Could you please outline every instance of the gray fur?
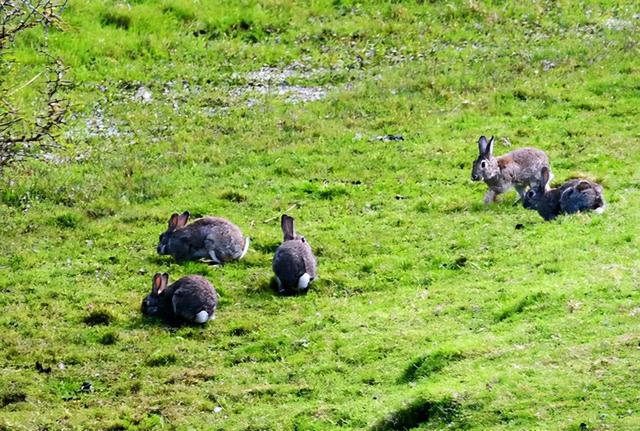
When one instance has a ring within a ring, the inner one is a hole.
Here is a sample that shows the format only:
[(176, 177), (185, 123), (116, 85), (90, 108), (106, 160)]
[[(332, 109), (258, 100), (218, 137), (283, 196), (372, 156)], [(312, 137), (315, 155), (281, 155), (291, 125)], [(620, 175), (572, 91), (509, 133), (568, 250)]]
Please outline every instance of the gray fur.
[(241, 258), (245, 254), (249, 239), (243, 237), (241, 230), (228, 220), (218, 217), (206, 217), (198, 219), (187, 225), (189, 214), (187, 210), (181, 215), (173, 214), (169, 220), (168, 230), (161, 235), (157, 250), (158, 254), (173, 256), (177, 261), (203, 259), (210, 259), (215, 263), (223, 263)]
[(279, 283), (279, 288), (281, 293), (288, 292), (298, 292), (298, 280), (306, 273), (310, 275), (310, 282), (316, 278), (316, 259), (309, 244), (303, 236), (297, 235), (294, 229), (294, 219), (288, 215), (284, 214), (281, 219), (281, 226), (283, 233), (283, 242), (278, 248), (275, 253), (272, 264), (272, 268)]
[(489, 189), (484, 198), (484, 203), (489, 204), (495, 201), (498, 195), (515, 188), (520, 198), (523, 199), (526, 186), (534, 187), (540, 183), (540, 171), (543, 166), (549, 168), (548, 156), (542, 151), (535, 148), (526, 148), (518, 149), (497, 158), (493, 156), (494, 139), (492, 136), (488, 142), (485, 137), (481, 136), (478, 141), (479, 155), (473, 164), (471, 179), (475, 181), (483, 180), (487, 185)]
[(217, 303), (217, 294), (213, 286), (204, 277), (197, 275), (183, 277), (172, 284), (168, 286), (168, 273), (154, 275), (151, 293), (144, 298), (141, 309), (143, 314), (149, 316), (157, 316), (169, 319), (178, 318), (191, 323), (204, 323), (198, 321), (202, 315), (198, 316), (202, 311), (206, 311), (209, 320), (213, 318)]
[(593, 210), (598, 212), (602, 212), (606, 205), (604, 199), (602, 186), (594, 182), (584, 179), (572, 179), (566, 182), (559, 187), (552, 189), (548, 189), (548, 183), (551, 179), (547, 168), (541, 168), (541, 176), (543, 179), (543, 183), (528, 191), (524, 197), (523, 204), (525, 208), (537, 210), (540, 215), (546, 220), (551, 220), (561, 214), (570, 214), (578, 212), (589, 211)]

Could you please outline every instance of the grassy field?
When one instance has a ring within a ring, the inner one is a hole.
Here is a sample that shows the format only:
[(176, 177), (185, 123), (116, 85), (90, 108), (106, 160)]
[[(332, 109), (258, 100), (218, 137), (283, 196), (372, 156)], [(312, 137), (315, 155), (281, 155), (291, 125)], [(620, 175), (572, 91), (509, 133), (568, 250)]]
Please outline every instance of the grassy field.
[[(187, 0), (70, 2), (63, 14), (65, 25), (49, 32), (48, 45), (70, 68), (73, 113), (63, 134), (65, 150), (5, 171), (0, 187), (0, 430), (326, 430), (331, 429), (640, 430), (640, 39), (640, 9), (635, 1), (484, 2), (252, 1), (236, 2)], [(582, 214), (545, 222), (534, 212), (513, 205), (515, 192), (488, 208), (481, 203), (487, 186), (469, 180), (480, 134), (497, 136), (496, 154), (531, 145), (549, 153), (556, 182), (583, 173), (603, 183), (609, 207), (604, 215)], [(226, 216), (252, 238), (252, 247), (244, 260), (217, 268), (198, 262), (179, 264), (154, 250), (171, 212)], [(202, 327), (172, 327), (141, 315), (140, 304), (155, 272), (170, 272), (172, 280), (188, 274), (205, 274), (221, 295), (217, 319)], [(319, 276), (307, 296), (278, 297), (271, 283), (271, 258), (281, 239), (278, 217), (287, 209), (317, 254)], [(44, 37), (34, 29), (18, 40), (15, 54), (26, 82)]]

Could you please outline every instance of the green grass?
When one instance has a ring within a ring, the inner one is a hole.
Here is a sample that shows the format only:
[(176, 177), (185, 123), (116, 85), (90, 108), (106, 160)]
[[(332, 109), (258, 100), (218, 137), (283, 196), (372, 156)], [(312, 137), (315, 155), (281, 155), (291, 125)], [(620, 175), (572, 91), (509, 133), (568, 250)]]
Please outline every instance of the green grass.
[[(640, 70), (637, 7), (634, 2), (376, 2), (322, 1), (306, 4), (283, 1), (254, 2), (186, 1), (85, 2), (72, 0), (63, 14), (65, 31), (51, 30), (48, 46), (68, 64), (74, 85), (68, 94), (75, 111), (63, 135), (66, 146), (53, 162), (32, 161), (5, 172), (1, 185), (0, 312), (0, 429), (219, 430), (431, 429), (498, 430), (635, 430), (639, 428), (640, 262)], [(469, 181), (479, 135), (497, 135), (496, 153), (533, 145), (548, 152), (557, 182), (581, 172), (602, 182), (609, 207), (604, 215), (580, 214), (545, 222), (535, 213), (513, 205), (513, 192), (488, 209), (481, 204), (486, 186)], [(198, 262), (179, 264), (154, 252), (171, 212), (184, 211), (228, 217), (253, 239), (246, 259), (217, 269)], [(152, 273), (167, 271), (173, 280), (192, 273), (205, 275), (221, 294), (217, 319), (202, 327), (176, 327), (140, 315), (140, 303), (150, 289)], [(306, 296), (278, 297), (271, 284), (271, 258), (281, 239), (278, 217), (286, 210), (296, 218), (297, 228), (317, 251), (319, 276)], [(29, 77), (42, 36), (34, 29), (17, 41), (15, 77)], [(134, 97), (142, 85), (153, 94), (149, 104)], [(299, 103), (300, 87), (320, 98)], [(403, 140), (381, 141), (383, 135), (401, 135)], [(267, 66), (275, 69), (258, 77), (255, 72)]]

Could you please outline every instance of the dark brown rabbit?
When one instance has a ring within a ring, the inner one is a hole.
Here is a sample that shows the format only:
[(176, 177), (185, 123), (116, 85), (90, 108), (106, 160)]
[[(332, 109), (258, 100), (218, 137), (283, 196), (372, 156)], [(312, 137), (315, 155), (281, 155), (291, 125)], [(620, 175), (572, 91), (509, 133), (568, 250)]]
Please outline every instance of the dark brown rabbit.
[(488, 142), (485, 136), (481, 136), (478, 141), (479, 155), (473, 164), (471, 179), (475, 181), (483, 180), (489, 188), (484, 198), (484, 203), (489, 204), (495, 201), (498, 195), (507, 192), (512, 188), (516, 189), (521, 201), (524, 197), (524, 192), (527, 186), (534, 187), (540, 183), (540, 168), (545, 167), (549, 168), (548, 156), (541, 150), (534, 148), (524, 148), (515, 150), (507, 154), (497, 157), (493, 157), (494, 136)]
[(603, 193), (603, 189), (601, 185), (586, 179), (572, 179), (566, 182), (559, 187), (552, 189), (547, 188), (550, 180), (550, 175), (547, 167), (541, 168), (541, 175), (543, 182), (535, 188), (531, 188), (526, 194), (523, 203), (525, 208), (537, 210), (540, 215), (546, 220), (551, 220), (561, 214), (570, 214), (579, 212), (592, 211), (599, 213), (604, 212), (606, 205)]
[(177, 261), (187, 260), (210, 259), (212, 263), (218, 264), (241, 259), (246, 254), (250, 242), (250, 238), (244, 238), (241, 231), (236, 225), (225, 219), (218, 217), (204, 217), (196, 220), (187, 226), (190, 213), (186, 211), (180, 215), (173, 213), (169, 219), (167, 231), (160, 235), (157, 251), (160, 255), (172, 255)]
[(316, 278), (316, 259), (309, 244), (304, 237), (296, 234), (294, 227), (294, 219), (288, 215), (284, 214), (281, 219), (281, 226), (283, 234), (283, 242), (276, 251), (273, 259), (272, 266), (278, 285), (279, 293), (289, 293), (304, 292), (308, 289), (310, 282)]
[(169, 274), (165, 273), (156, 273), (153, 278), (152, 289), (151, 293), (145, 297), (142, 303), (142, 314), (149, 316), (157, 316), (169, 319), (178, 318), (193, 323), (205, 323), (209, 320), (214, 318), (214, 314), (217, 304), (217, 294), (211, 283), (202, 276), (194, 275), (183, 277), (172, 284), (168, 285)]

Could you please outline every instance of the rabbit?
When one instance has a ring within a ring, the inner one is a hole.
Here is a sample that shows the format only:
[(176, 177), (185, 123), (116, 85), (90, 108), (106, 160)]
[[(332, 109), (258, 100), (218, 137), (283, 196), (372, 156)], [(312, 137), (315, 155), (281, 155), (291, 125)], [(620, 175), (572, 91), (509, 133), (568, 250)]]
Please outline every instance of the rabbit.
[(156, 273), (153, 278), (152, 289), (151, 293), (144, 298), (141, 309), (143, 314), (147, 316), (158, 316), (169, 319), (178, 318), (194, 323), (201, 324), (215, 318), (214, 314), (217, 304), (217, 294), (214, 288), (207, 279), (198, 275), (185, 276), (168, 286), (169, 275), (165, 273)]
[(160, 235), (157, 251), (160, 255), (170, 255), (179, 261), (185, 260), (210, 259), (212, 264), (221, 264), (234, 260), (238, 260), (245, 256), (249, 248), (250, 238), (244, 238), (240, 229), (228, 220), (218, 217), (204, 217), (196, 220), (187, 226), (190, 213), (186, 211), (180, 215), (173, 213), (169, 220), (167, 231)]
[(280, 293), (291, 292), (306, 292), (310, 284), (316, 277), (316, 259), (309, 244), (303, 236), (297, 235), (294, 229), (294, 219), (284, 213), (281, 218), (281, 226), (283, 234), (283, 241), (276, 251), (272, 263), (272, 268), (275, 274), (278, 285), (278, 289)]
[(496, 158), (493, 157), (494, 136), (493, 135), (487, 143), (486, 136), (481, 136), (478, 141), (479, 155), (473, 164), (471, 179), (476, 182), (482, 180), (487, 184), (489, 189), (483, 198), (486, 205), (496, 201), (497, 195), (507, 192), (514, 186), (519, 196), (519, 200), (523, 200), (526, 187), (533, 187), (540, 183), (540, 168), (545, 167), (549, 168), (549, 161), (547, 155), (541, 150), (534, 148), (521, 148)]
[(606, 205), (603, 194), (603, 189), (601, 185), (586, 179), (572, 179), (566, 182), (557, 188), (551, 189), (547, 188), (550, 178), (550, 174), (547, 167), (541, 168), (541, 178), (544, 181), (535, 188), (531, 188), (525, 195), (523, 202), (524, 208), (537, 210), (540, 215), (547, 221), (554, 219), (557, 215), (564, 214), (570, 214), (582, 211), (588, 211), (592, 210), (599, 214), (604, 212)]

